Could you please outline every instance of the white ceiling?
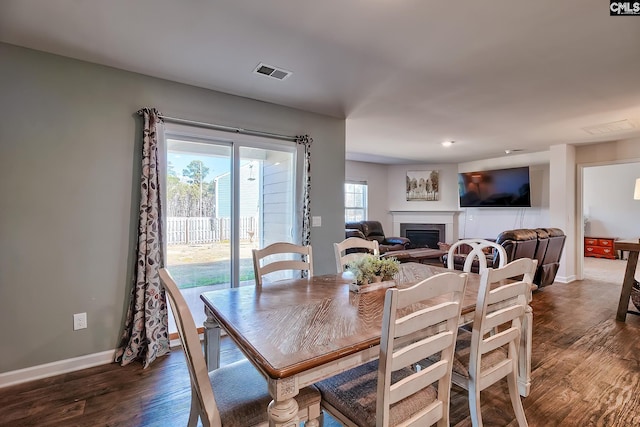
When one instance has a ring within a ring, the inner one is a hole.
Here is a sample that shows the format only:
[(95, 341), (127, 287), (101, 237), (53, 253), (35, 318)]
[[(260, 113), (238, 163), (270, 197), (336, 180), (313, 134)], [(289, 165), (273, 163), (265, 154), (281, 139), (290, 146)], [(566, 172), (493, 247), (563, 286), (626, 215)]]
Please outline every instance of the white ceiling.
[[(600, 142), (640, 136), (640, 16), (611, 17), (604, 0), (473, 1), (417, 0), (133, 0), (1, 0), (0, 5), (0, 40), (5, 42), (189, 84), (338, 117), (346, 117), (347, 159), (388, 163), (426, 162), (431, 163), (458, 162), (503, 156), (505, 149), (521, 149), (530, 152), (542, 151), (555, 144)], [(251, 73), (260, 61), (294, 72), (283, 82)], [(628, 119), (634, 128), (595, 136), (585, 131), (586, 127)], [(444, 139), (457, 141), (448, 150), (439, 145)]]

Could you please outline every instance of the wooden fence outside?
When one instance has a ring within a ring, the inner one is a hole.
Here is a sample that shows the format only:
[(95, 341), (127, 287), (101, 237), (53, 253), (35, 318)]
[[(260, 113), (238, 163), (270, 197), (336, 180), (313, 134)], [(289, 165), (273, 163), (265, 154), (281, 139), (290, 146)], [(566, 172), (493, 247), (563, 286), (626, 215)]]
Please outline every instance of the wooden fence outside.
[[(227, 217), (222, 218), (200, 217), (168, 217), (166, 223), (167, 230), (165, 234), (167, 241), (167, 245), (192, 244), (198, 244), (211, 243), (230, 240), (231, 236), (231, 218)], [(240, 240), (252, 240), (256, 236), (257, 228), (257, 217), (240, 217)]]

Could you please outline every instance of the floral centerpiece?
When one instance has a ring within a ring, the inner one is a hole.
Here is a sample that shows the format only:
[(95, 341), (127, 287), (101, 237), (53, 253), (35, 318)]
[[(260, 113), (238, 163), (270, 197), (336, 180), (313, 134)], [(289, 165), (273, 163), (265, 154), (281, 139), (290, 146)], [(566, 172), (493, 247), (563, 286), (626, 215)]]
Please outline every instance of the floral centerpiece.
[(363, 256), (348, 263), (345, 269), (354, 275), (356, 285), (358, 287), (380, 282), (390, 282), (389, 286), (395, 285), (395, 282), (391, 282), (393, 278), (399, 271), (399, 261), (393, 257), (387, 257), (383, 258), (369, 254), (364, 254)]
[(381, 276), (383, 281), (393, 280), (399, 271), (399, 267), (400, 263), (395, 257), (386, 257), (378, 260), (379, 275)]

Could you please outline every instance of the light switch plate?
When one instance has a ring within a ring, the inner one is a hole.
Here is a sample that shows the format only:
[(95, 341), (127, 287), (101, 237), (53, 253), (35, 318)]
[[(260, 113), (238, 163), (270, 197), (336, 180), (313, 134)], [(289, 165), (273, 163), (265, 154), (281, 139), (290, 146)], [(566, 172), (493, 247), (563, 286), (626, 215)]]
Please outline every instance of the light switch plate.
[(322, 223), (322, 219), (321, 216), (312, 216), (312, 227), (321, 227)]

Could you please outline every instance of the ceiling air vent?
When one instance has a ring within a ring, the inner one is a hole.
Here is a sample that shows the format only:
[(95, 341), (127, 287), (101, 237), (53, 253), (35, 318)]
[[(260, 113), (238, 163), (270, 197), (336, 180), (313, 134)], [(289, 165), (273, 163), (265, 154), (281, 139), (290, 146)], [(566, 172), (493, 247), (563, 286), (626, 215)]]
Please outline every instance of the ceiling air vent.
[(274, 78), (278, 80), (283, 80), (289, 77), (292, 73), (292, 72), (276, 67), (262, 63), (259, 63), (257, 67), (255, 68), (254, 73), (260, 74)]
[(633, 123), (626, 119), (623, 120), (597, 125), (581, 128), (589, 134), (596, 135), (610, 133), (625, 131), (629, 130), (633, 130), (635, 127)]

